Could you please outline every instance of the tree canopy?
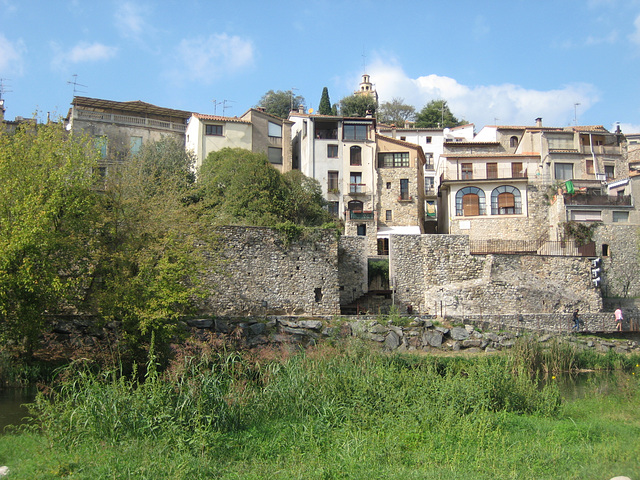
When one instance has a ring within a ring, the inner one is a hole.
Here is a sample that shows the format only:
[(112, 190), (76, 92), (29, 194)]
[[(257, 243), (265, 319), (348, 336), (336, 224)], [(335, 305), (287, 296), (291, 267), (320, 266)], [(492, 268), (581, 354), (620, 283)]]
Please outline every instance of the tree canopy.
[(304, 105), (305, 101), (304, 97), (294, 94), (292, 90), (284, 91), (279, 91), (270, 90), (263, 95), (258, 104), (258, 106), (265, 108), (265, 112), (287, 120), (290, 110), (297, 110), (300, 105)]
[(318, 114), (325, 115), (332, 115), (332, 107), (329, 96), (328, 89), (327, 87), (324, 87), (322, 93), (321, 98), (318, 109)]
[(467, 123), (463, 120), (459, 120), (452, 114), (446, 101), (444, 100), (431, 100), (418, 114), (416, 120), (416, 127), (423, 128), (445, 128), (458, 126)]
[(378, 113), (378, 120), (383, 123), (390, 124), (394, 124), (399, 127), (405, 127), (405, 122), (414, 120), (416, 115), (415, 107), (405, 104), (403, 98), (393, 98), (391, 101), (382, 103), (379, 108)]
[(375, 115), (377, 107), (376, 99), (370, 95), (352, 95), (343, 98), (340, 102), (340, 115), (347, 117), (364, 117), (368, 114)]

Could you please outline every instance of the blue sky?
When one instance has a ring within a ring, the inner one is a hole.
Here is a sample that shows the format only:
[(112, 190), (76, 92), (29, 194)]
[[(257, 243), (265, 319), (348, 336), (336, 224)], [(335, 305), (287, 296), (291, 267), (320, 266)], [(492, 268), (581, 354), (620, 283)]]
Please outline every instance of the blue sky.
[(417, 1), (380, 2), (371, 0), (246, 1), (190, 0), (175, 1), (117, 0), (0, 0), (0, 70), (8, 118), (67, 114), (74, 92), (74, 78), (78, 95), (121, 101), (140, 100), (165, 107), (219, 115), (238, 116), (257, 103), (266, 90), (292, 90), (306, 99), (306, 107), (317, 108), (323, 87), (327, 86), (333, 104), (357, 89), (363, 72), (369, 73), (382, 101), (400, 98), (419, 109), (433, 99), (446, 99), (455, 115), (475, 124), (478, 131), (486, 124), (533, 125), (535, 117), (542, 117), (545, 126), (602, 125), (612, 130), (619, 121), (625, 133), (640, 132), (640, 0), (593, 0)]

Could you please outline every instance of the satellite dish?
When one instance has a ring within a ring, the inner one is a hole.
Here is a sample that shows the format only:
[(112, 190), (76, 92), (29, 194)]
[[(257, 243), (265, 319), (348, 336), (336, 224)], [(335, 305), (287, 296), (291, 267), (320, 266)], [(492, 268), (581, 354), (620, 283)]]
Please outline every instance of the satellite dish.
[(314, 110), (312, 109), (314, 108), (309, 108), (308, 111), (309, 114), (312, 114)]

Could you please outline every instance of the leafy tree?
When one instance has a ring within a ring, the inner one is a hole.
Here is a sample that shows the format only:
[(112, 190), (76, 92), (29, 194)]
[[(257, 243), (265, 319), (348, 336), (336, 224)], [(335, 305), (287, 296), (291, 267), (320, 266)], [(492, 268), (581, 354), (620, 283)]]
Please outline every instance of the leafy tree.
[(45, 315), (67, 311), (82, 295), (83, 282), (91, 267), (96, 246), (94, 233), (97, 226), (95, 211), (97, 197), (93, 190), (92, 168), (96, 165), (98, 153), (88, 137), (68, 133), (61, 124), (52, 123), (47, 125), (20, 127), (15, 134), (0, 133), (0, 251), (0, 336), (22, 342), (28, 355), (34, 350), (38, 336), (46, 325)]
[(394, 124), (399, 127), (404, 127), (406, 121), (411, 121), (415, 119), (416, 113), (415, 108), (410, 105), (404, 104), (404, 99), (400, 98), (394, 98), (389, 102), (382, 102), (378, 111), (378, 118), (381, 123)]
[(328, 88), (324, 87), (322, 92), (321, 99), (319, 104), (318, 113), (322, 115), (332, 115), (332, 106), (329, 97)]
[(209, 154), (203, 163), (199, 176), (200, 194), (211, 221), (217, 225), (234, 224), (265, 226), (274, 226), (285, 221), (308, 226), (320, 225), (331, 219), (323, 208), (325, 204), (318, 181), (307, 177), (297, 170), (282, 174), (271, 165), (264, 154), (251, 152), (247, 150), (226, 148)]
[(340, 102), (340, 115), (347, 117), (364, 117), (368, 114), (375, 115), (377, 106), (375, 98), (370, 95), (350, 95), (352, 96), (344, 97)]
[(263, 95), (258, 104), (258, 106), (265, 108), (266, 112), (284, 119), (288, 118), (289, 112), (292, 110), (297, 110), (299, 106), (304, 104), (305, 100), (302, 96), (294, 95), (293, 90), (283, 91), (279, 91), (270, 90)]
[(314, 226), (319, 226), (332, 220), (328, 212), (324, 207), (327, 204), (322, 195), (322, 191), (320, 183), (315, 179), (306, 176), (298, 170), (292, 170), (284, 174), (284, 178), (287, 188), (287, 201), (285, 206), (286, 210), (283, 212), (285, 219), (299, 225)]
[(281, 173), (270, 165), (265, 154), (252, 152), (242, 149), (225, 148), (219, 151), (211, 152), (203, 162), (199, 175), (200, 194), (211, 220), (217, 225), (234, 224), (265, 226), (273, 225), (283, 220), (283, 214), (287, 198), (286, 186)]
[(195, 299), (202, 295), (198, 274), (203, 270), (204, 260), (199, 245), (207, 245), (211, 243), (201, 219), (199, 203), (189, 202), (194, 190), (192, 170), (194, 159), (179, 142), (166, 137), (158, 141), (144, 144), (138, 154), (121, 165), (120, 169), (108, 179), (102, 199), (99, 258), (96, 265), (95, 278), (99, 280), (91, 291), (88, 304), (105, 319), (121, 321), (125, 337), (134, 351), (141, 355), (153, 336), (159, 348), (166, 347), (176, 332), (179, 318), (195, 309)]
[(416, 120), (416, 127), (423, 128), (443, 128), (459, 126), (464, 124), (465, 120), (458, 120), (451, 112), (445, 100), (431, 100), (418, 114)]

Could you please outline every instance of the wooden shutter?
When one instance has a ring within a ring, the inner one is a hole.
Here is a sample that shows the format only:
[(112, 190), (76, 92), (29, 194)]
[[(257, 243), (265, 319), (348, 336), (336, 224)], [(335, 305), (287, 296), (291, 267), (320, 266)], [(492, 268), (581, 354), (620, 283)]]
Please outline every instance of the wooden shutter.
[(487, 178), (489, 179), (498, 178), (498, 172), (497, 163), (487, 163), (486, 166), (486, 170)]
[(507, 208), (515, 208), (515, 198), (513, 194), (505, 192), (498, 195), (498, 206), (500, 209)]
[(462, 197), (463, 205), (463, 212), (464, 216), (479, 216), (479, 196), (476, 194), (467, 194)]

